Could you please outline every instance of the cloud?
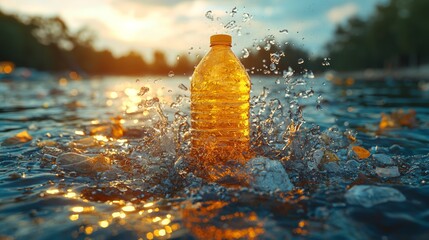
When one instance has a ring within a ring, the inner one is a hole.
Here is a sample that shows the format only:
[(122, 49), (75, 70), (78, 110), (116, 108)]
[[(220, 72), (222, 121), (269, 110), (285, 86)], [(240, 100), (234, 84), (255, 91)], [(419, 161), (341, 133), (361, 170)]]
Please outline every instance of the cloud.
[(359, 8), (355, 3), (351, 3), (352, 2), (336, 7), (335, 7), (329, 10), (326, 15), (330, 22), (335, 23), (335, 24), (338, 23), (342, 22), (343, 20), (357, 13), (359, 9)]

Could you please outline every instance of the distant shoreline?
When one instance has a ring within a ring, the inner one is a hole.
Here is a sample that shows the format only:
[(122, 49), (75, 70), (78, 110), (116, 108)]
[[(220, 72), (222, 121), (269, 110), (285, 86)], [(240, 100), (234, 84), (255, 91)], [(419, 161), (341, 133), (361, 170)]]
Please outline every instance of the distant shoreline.
[(419, 67), (406, 68), (396, 69), (369, 69), (357, 71), (343, 72), (330, 71), (325, 73), (326, 78), (331, 81), (344, 81), (348, 79), (358, 80), (365, 81), (374, 81), (387, 80), (412, 81), (429, 80), (429, 65), (424, 65)]

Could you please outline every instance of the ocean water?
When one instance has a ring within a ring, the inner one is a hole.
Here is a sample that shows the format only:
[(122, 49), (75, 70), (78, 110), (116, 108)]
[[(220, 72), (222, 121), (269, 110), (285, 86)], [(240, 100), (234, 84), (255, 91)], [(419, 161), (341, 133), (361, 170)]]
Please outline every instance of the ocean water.
[[(252, 76), (252, 145), (260, 156), (280, 162), (293, 186), (291, 191), (272, 190), (268, 187), (255, 188), (248, 184), (211, 183), (195, 176), (186, 166), (186, 154), (189, 149), (189, 78), (176, 76), (172, 77), (147, 77), (143, 78), (115, 77), (87, 80), (1, 80), (0, 85), (0, 220), (0, 238), (8, 239), (224, 239), (429, 239), (429, 233), (429, 119), (429, 83), (424, 81), (404, 80), (330, 82), (323, 77), (294, 79)], [(353, 149), (354, 145), (365, 149), (372, 155), (361, 159)], [(310, 163), (316, 161), (316, 151), (323, 151), (324, 157), (314, 168)], [(288, 130), (292, 121), (299, 126), (293, 134)], [(72, 161), (65, 153), (80, 154)], [(389, 127), (380, 127), (383, 113), (385, 122)], [(76, 159), (83, 160), (80, 164), (73, 164)], [(338, 156), (325, 159), (330, 154)]]

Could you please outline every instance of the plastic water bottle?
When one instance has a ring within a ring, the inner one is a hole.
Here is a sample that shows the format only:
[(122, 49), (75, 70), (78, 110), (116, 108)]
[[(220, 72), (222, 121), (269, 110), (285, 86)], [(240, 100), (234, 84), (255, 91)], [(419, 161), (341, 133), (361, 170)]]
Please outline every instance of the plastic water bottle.
[(249, 76), (241, 63), (231, 50), (232, 39), (230, 35), (220, 34), (211, 36), (210, 41), (211, 50), (207, 54), (201, 61), (196, 68), (192, 76), (191, 87), (191, 155), (200, 166), (210, 175), (210, 171), (230, 160), (234, 160), (243, 163), (250, 158), (249, 147), (249, 107), (250, 89), (251, 85)]

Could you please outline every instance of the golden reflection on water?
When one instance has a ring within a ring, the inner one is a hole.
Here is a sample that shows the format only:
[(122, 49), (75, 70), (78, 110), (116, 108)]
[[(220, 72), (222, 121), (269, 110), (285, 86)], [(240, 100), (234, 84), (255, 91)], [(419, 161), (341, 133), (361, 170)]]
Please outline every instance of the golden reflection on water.
[[(230, 203), (222, 201), (209, 201), (186, 206), (182, 213), (184, 223), (186, 228), (187, 228), (191, 231), (193, 235), (200, 239), (254, 239), (264, 233), (263, 222), (260, 220), (255, 212), (240, 212), (237, 210), (231, 213), (231, 209), (225, 210), (224, 208)], [(227, 213), (223, 213), (224, 210)]]
[(69, 220), (73, 222), (78, 222), (82, 224), (78, 233), (72, 237), (77, 238), (83, 236), (79, 234), (97, 236), (97, 231), (104, 229), (110, 229), (112, 233), (122, 229), (132, 230), (135, 233), (142, 239), (166, 239), (171, 238), (174, 232), (182, 228), (182, 226), (176, 222), (180, 215), (173, 216), (172, 213), (168, 213), (158, 207), (156, 203), (151, 202), (131, 204), (122, 200), (115, 200), (111, 201), (108, 201), (106, 205), (115, 209), (116, 211), (110, 212), (105, 209), (97, 209), (92, 206), (88, 207), (84, 206), (75, 206), (70, 209), (71, 213), (69, 216)]

